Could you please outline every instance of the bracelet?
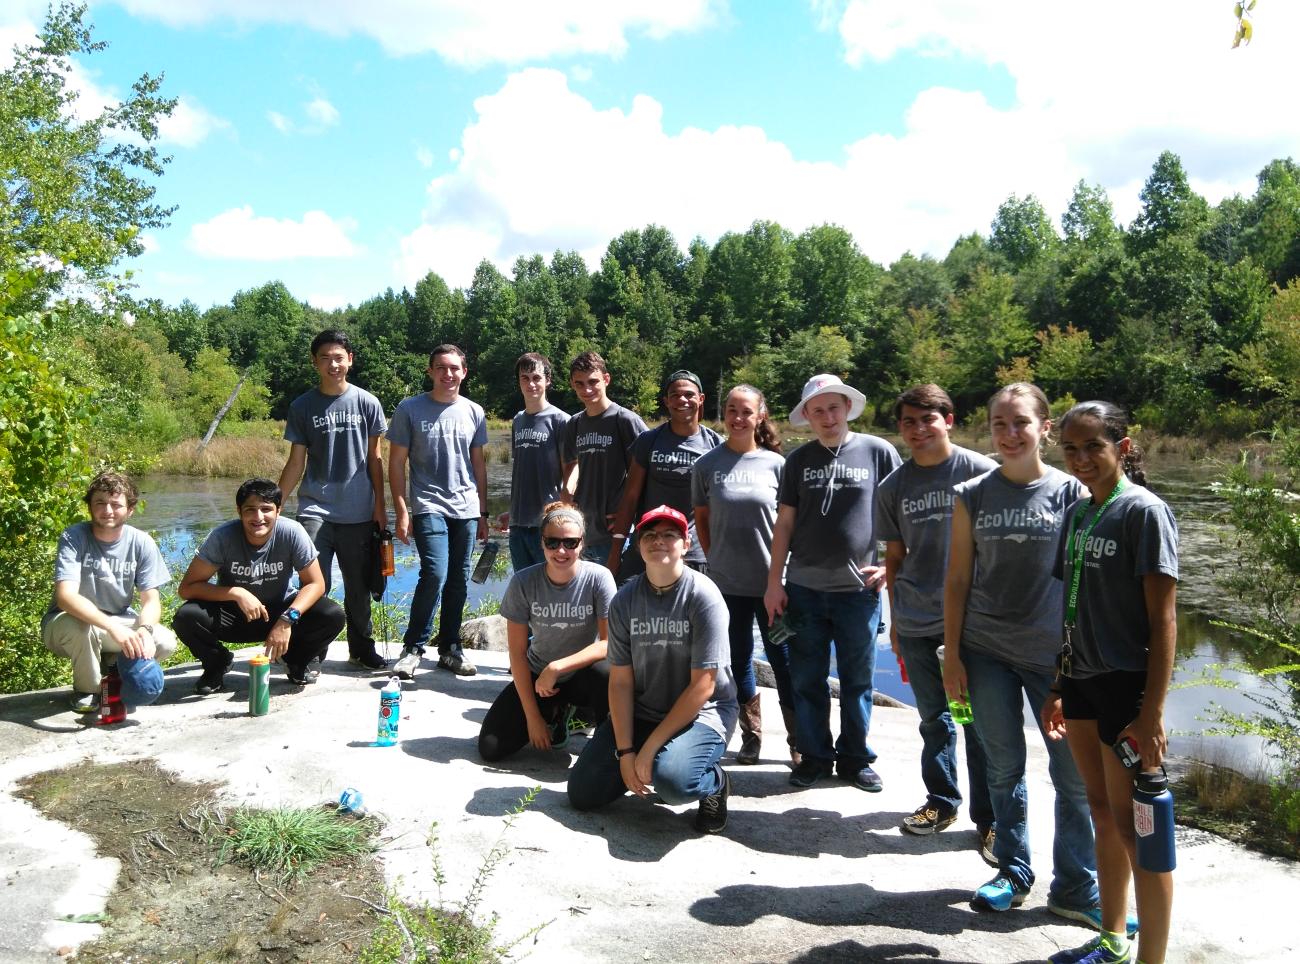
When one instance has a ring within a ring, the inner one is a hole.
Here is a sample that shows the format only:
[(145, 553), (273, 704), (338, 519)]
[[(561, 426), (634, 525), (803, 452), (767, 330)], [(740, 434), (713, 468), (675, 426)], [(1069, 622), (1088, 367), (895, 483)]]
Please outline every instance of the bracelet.
[(616, 749), (616, 759), (620, 760), (625, 756), (633, 754), (636, 752), (634, 748), (630, 747), (620, 748)]

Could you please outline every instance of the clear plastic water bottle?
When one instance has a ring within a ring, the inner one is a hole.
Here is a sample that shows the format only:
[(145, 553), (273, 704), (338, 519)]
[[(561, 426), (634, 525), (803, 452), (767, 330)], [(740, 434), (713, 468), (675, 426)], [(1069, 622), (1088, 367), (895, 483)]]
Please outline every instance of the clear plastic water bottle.
[(399, 677), (393, 676), (380, 692), (380, 704), (378, 718), (378, 729), (376, 743), (381, 746), (392, 746), (398, 742), (398, 732), (400, 716), (401, 691)]
[(1157, 873), (1174, 871), (1176, 865), (1175, 844), (1175, 826), (1173, 797), (1168, 787), (1168, 777), (1162, 767), (1160, 771), (1143, 771), (1136, 776), (1133, 793), (1133, 811), (1138, 865), (1147, 871)]

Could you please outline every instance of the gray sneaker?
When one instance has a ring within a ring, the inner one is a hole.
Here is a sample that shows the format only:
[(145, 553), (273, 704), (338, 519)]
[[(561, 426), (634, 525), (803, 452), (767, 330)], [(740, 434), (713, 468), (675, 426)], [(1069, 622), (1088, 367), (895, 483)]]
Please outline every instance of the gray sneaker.
[(460, 649), (439, 653), (438, 662), (439, 666), (450, 671), (459, 676), (474, 676), (477, 671), (473, 663), (468, 660)]
[(414, 680), (415, 673), (419, 666), (421, 658), (421, 653), (415, 649), (404, 650), (394, 667), (394, 672), (401, 680)]
[(86, 694), (74, 691), (72, 703), (72, 708), (74, 712), (81, 713), (98, 713), (100, 710), (100, 692)]

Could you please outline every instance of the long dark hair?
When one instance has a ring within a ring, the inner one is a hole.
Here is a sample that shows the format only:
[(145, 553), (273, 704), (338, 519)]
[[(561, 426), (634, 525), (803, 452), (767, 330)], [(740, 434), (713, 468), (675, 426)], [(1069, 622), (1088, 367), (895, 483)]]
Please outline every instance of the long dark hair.
[[(1062, 434), (1073, 419), (1085, 417), (1097, 419), (1104, 434), (1109, 440), (1118, 445), (1121, 440), (1128, 436), (1128, 420), (1125, 411), (1113, 403), (1101, 400), (1094, 400), (1075, 404), (1060, 420), (1059, 427)], [(1131, 439), (1129, 450), (1121, 456), (1121, 468), (1131, 482), (1147, 487), (1143, 450)]]
[(759, 405), (759, 420), (755, 429), (755, 441), (761, 447), (767, 450), (778, 454), (782, 454), (782, 445), (778, 429), (769, 414), (764, 393), (754, 386), (743, 383), (733, 387), (727, 396), (739, 391), (748, 393), (757, 397)]

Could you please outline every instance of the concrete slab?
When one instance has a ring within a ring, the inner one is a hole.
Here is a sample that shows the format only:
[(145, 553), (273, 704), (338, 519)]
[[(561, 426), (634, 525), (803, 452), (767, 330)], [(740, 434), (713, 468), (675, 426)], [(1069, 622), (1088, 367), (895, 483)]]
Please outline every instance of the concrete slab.
[[(518, 948), (535, 961), (875, 961), (984, 962), (1035, 961), (1087, 939), (1087, 932), (1047, 914), (1043, 879), (1023, 907), (1002, 915), (977, 914), (966, 906), (971, 892), (993, 874), (977, 855), (975, 833), (964, 820), (940, 835), (918, 839), (899, 832), (899, 821), (922, 800), (914, 711), (876, 707), (871, 731), (885, 790), (873, 796), (832, 780), (798, 792), (786, 783), (785, 744), (774, 692), (763, 690), (766, 730), (762, 765), (732, 768), (731, 823), (720, 837), (701, 837), (692, 829), (693, 807), (670, 808), (627, 798), (597, 814), (576, 813), (564, 797), (569, 753), (526, 750), (502, 765), (486, 766), (477, 759), (475, 737), (488, 704), (509, 680), (505, 653), (475, 653), (481, 674), (465, 680), (429, 667), (405, 690), (399, 746), (373, 747), (380, 677), (346, 669), (344, 645), (337, 643), (319, 683), (296, 693), (274, 672), (271, 714), (259, 719), (246, 716), (245, 649), (228, 678), (235, 692), (202, 699), (191, 695), (197, 667), (171, 669), (164, 699), (114, 729), (85, 726), (68, 710), (66, 689), (0, 698), (0, 891), (8, 901), (8, 926), (0, 929), (0, 961), (55, 961), (54, 950), (93, 937), (97, 925), (59, 923), (61, 916), (101, 911), (116, 871), (115, 863), (94, 856), (87, 839), (45, 819), (12, 795), (15, 780), (87, 757), (102, 761), (150, 757), (187, 778), (219, 782), (232, 802), (305, 805), (336, 798), (344, 787), (356, 787), (389, 824), (383, 864), (393, 885), (409, 899), (437, 898), (428, 837), (434, 823), (447, 903), (462, 900), (502, 830), (504, 817), (532, 786), (538, 795), (505, 837), (512, 850), (487, 882), (481, 911), (500, 914), (499, 936), (509, 940), (542, 926)], [(1172, 962), (1295, 960), (1300, 941), (1289, 920), (1300, 897), (1300, 866), (1254, 855), (1205, 833), (1182, 832), (1180, 842)], [(1041, 875), (1049, 873), (1052, 795), (1043, 750), (1031, 737), (1030, 833)]]

